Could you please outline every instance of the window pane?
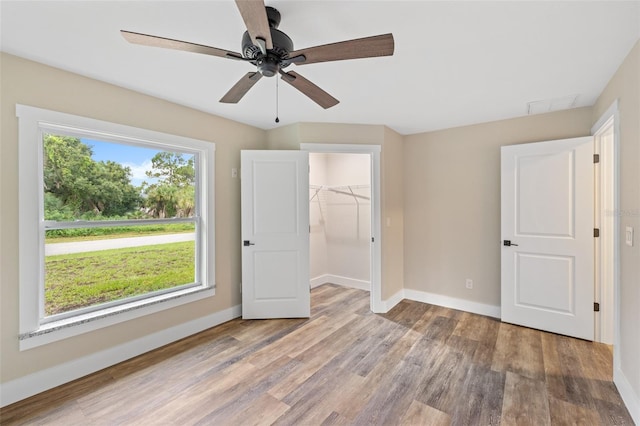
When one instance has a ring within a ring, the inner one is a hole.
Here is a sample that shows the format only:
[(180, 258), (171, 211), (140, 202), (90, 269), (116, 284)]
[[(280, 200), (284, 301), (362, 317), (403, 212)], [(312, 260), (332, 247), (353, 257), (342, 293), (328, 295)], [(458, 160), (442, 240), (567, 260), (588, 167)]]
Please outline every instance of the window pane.
[[(195, 228), (193, 223), (181, 223), (122, 227), (84, 228), (46, 231), (45, 256), (45, 317), (58, 314), (186, 285), (196, 282)], [(119, 229), (119, 233), (112, 232)]]
[[(177, 217), (188, 218), (196, 216), (196, 160), (194, 154), (175, 151), (168, 151), (120, 143), (48, 133), (43, 135), (43, 156), (44, 218), (49, 221), (68, 222), (79, 220), (105, 220), (160, 219)], [(196, 282), (195, 223), (162, 224), (155, 225), (123, 225), (104, 227), (47, 230), (45, 234), (45, 294), (44, 308), (45, 316), (49, 316), (164, 291)]]
[(44, 219), (56, 221), (126, 219), (144, 219), (178, 217), (193, 217), (195, 213), (195, 155), (174, 151), (164, 151), (145, 147), (53, 134), (43, 134), (43, 151)]

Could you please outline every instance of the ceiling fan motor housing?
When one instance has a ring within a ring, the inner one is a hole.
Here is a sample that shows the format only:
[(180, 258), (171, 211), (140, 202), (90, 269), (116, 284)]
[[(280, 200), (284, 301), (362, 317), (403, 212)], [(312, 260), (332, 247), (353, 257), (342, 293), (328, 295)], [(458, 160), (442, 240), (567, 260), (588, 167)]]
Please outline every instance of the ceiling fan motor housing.
[(245, 31), (242, 38), (242, 56), (250, 60), (257, 66), (259, 72), (266, 77), (271, 77), (277, 74), (280, 68), (284, 68), (289, 65), (288, 63), (282, 64), (282, 60), (287, 59), (290, 53), (294, 48), (291, 38), (277, 28), (280, 22), (280, 13), (275, 9), (271, 7), (266, 7), (273, 47), (263, 54), (259, 47), (254, 44), (247, 30)]

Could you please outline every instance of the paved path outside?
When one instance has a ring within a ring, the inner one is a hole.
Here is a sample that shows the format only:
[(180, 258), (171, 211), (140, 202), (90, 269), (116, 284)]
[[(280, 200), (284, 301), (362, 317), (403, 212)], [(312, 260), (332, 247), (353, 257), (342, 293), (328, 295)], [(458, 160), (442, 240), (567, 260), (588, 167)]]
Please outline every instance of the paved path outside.
[(122, 248), (171, 243), (188, 241), (192, 241), (196, 238), (194, 233), (182, 233), (178, 234), (173, 234), (150, 236), (110, 239), (90, 241), (45, 244), (45, 256), (69, 254)]

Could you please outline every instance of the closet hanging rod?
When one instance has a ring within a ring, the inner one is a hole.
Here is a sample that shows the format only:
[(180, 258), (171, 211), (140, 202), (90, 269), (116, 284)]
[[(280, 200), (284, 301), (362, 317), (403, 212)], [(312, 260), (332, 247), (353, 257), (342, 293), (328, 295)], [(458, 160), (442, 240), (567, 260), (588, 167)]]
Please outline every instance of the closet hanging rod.
[(361, 184), (355, 185), (344, 185), (340, 186), (332, 185), (334, 186), (322, 185), (317, 185), (311, 184), (308, 186), (312, 189), (332, 189), (345, 190), (350, 188), (353, 189), (363, 189), (370, 188), (370, 185)]
[(353, 198), (358, 198), (366, 200), (370, 200), (370, 197), (365, 196), (357, 194), (351, 193), (353, 192), (348, 192), (335, 189), (328, 188), (326, 189), (332, 192), (345, 195), (355, 197)]
[(311, 184), (310, 189), (315, 189), (315, 191), (313, 195), (310, 199), (309, 202), (313, 201), (313, 199), (317, 197), (319, 192), (320, 192), (321, 188), (313, 188), (313, 184), (312, 186)]
[[(355, 198), (359, 198), (365, 200), (370, 200), (370, 197), (365, 196), (353, 193), (351, 189), (359, 189), (370, 188), (370, 185), (333, 186), (314, 185), (310, 185), (310, 189), (315, 190), (315, 194), (311, 197), (310, 201), (314, 199), (317, 195), (320, 190), (325, 190), (344, 195), (351, 196)], [(343, 189), (347, 189), (352, 192), (343, 191)]]

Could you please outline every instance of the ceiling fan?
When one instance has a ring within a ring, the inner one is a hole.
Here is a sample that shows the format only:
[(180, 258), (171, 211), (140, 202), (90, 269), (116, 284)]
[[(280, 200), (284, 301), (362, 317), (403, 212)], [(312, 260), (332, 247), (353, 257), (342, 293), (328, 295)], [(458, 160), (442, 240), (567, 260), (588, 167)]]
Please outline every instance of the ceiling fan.
[(350, 40), (307, 48), (295, 51), (292, 40), (283, 32), (277, 29), (280, 23), (281, 15), (274, 7), (265, 7), (263, 0), (235, 0), (247, 28), (242, 38), (242, 54), (218, 48), (156, 36), (121, 30), (123, 37), (130, 43), (192, 52), (248, 62), (256, 66), (256, 72), (247, 72), (219, 101), (225, 103), (237, 103), (263, 76), (270, 77), (280, 74), (281, 78), (325, 109), (335, 106), (339, 101), (310, 81), (293, 71), (285, 72), (284, 68), (292, 64), (299, 65), (332, 61), (394, 55), (394, 41), (392, 33)]

